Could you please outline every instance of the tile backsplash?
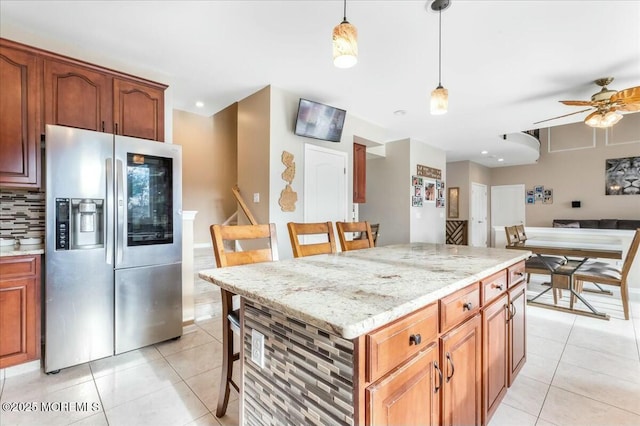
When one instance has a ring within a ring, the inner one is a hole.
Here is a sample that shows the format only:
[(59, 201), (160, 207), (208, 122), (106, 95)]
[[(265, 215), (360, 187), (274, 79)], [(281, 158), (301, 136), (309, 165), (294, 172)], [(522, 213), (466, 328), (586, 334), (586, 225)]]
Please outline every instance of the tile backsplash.
[(4, 188), (0, 190), (0, 237), (7, 238), (30, 237), (45, 237), (45, 202), (46, 198), (44, 192)]

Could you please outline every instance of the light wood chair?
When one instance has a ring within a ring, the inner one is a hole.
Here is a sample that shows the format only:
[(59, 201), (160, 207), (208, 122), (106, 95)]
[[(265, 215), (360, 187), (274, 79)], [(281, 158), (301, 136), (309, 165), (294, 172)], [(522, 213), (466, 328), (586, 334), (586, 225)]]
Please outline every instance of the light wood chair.
[(517, 226), (505, 226), (505, 230), (507, 245), (511, 246), (519, 242), (518, 233), (516, 227)]
[[(290, 222), (287, 224), (294, 257), (296, 258), (320, 254), (336, 253), (336, 245), (332, 222), (308, 223), (298, 223)], [(326, 236), (326, 241), (318, 243), (301, 244), (299, 240), (299, 235), (322, 235)]]
[[(335, 222), (342, 251), (359, 250), (357, 249), (373, 248), (375, 245), (370, 224), (366, 221), (362, 222)], [(348, 240), (345, 234), (350, 232), (353, 233), (360, 233), (364, 236), (360, 239)]]
[(601, 262), (587, 263), (583, 265), (574, 273), (573, 277), (575, 285), (575, 289), (578, 293), (582, 291), (584, 281), (605, 285), (620, 287), (620, 291), (625, 319), (629, 320), (628, 281), (629, 272), (637, 253), (640, 242), (640, 228), (635, 231), (634, 236), (622, 266), (622, 268), (617, 268), (613, 266), (604, 264)]
[[(278, 260), (276, 229), (275, 224), (247, 225), (229, 226), (216, 224), (210, 226), (210, 230), (216, 262), (218, 268)], [(226, 413), (231, 385), (239, 392), (239, 386), (232, 380), (233, 362), (239, 360), (240, 350), (234, 349), (234, 332), (240, 335), (240, 321), (238, 311), (233, 309), (233, 293), (221, 288), (223, 332), (223, 363), (221, 371), (221, 380), (216, 413), (216, 417), (222, 417)], [(224, 246), (224, 241), (250, 241), (251, 248), (243, 251), (228, 251)], [(267, 247), (262, 246), (266, 241)]]
[(518, 239), (518, 241), (522, 242), (527, 240), (527, 234), (526, 236), (525, 228), (523, 224), (520, 224), (515, 226)]
[[(379, 232), (379, 227), (380, 227), (379, 223), (375, 223), (377, 224), (370, 224), (374, 246), (377, 246), (377, 240)], [(364, 233), (360, 233), (357, 238), (353, 238), (356, 239), (366, 239), (366, 234)]]

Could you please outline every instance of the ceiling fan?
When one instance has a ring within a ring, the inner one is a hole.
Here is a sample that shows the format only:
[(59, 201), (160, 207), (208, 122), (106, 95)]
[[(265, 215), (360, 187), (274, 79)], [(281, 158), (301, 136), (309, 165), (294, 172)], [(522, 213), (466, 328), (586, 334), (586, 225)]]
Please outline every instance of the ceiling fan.
[(640, 111), (640, 86), (633, 87), (618, 91), (608, 89), (607, 86), (615, 79), (612, 77), (606, 77), (595, 80), (594, 83), (603, 88), (600, 91), (592, 95), (590, 101), (579, 101), (565, 100), (560, 102), (566, 105), (573, 106), (588, 106), (589, 108), (575, 112), (540, 121), (533, 123), (537, 124), (589, 111), (595, 108), (595, 110), (585, 118), (584, 123), (592, 127), (603, 128), (611, 127), (623, 118), (619, 111), (628, 112)]

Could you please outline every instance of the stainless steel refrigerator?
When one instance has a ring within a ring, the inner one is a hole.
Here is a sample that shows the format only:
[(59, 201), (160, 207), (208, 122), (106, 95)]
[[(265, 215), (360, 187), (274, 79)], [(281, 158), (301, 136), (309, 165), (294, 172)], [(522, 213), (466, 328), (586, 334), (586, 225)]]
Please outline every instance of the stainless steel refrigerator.
[(180, 336), (182, 332), (182, 293), (181, 146), (59, 126), (48, 125), (46, 129), (46, 252), (45, 305), (45, 371), (49, 372), (131, 350)]

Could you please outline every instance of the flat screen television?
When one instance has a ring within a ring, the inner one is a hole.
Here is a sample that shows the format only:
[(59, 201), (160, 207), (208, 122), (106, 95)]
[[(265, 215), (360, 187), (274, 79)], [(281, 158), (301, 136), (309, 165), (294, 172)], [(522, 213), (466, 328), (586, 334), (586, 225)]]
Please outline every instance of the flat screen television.
[(295, 128), (295, 134), (301, 136), (323, 140), (334, 142), (340, 142), (347, 111), (301, 98), (299, 104)]

